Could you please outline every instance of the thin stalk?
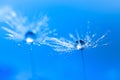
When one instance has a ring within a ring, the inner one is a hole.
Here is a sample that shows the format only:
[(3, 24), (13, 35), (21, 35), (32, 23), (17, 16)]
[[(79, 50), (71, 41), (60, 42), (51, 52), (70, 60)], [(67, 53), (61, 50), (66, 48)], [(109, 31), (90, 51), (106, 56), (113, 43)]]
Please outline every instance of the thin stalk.
[(83, 80), (87, 80), (86, 77), (86, 68), (85, 61), (85, 57), (83, 51), (81, 49), (81, 53), (82, 65), (82, 70), (83, 76)]
[(35, 67), (34, 55), (32, 51), (32, 46), (31, 46), (29, 55), (30, 57), (31, 70), (32, 79), (30, 80), (35, 80), (36, 76)]

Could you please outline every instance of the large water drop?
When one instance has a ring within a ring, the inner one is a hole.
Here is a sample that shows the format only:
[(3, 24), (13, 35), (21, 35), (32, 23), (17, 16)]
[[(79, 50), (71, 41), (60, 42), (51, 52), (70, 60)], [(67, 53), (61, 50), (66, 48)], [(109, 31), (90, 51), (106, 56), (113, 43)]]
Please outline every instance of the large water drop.
[(25, 35), (25, 40), (27, 43), (31, 43), (35, 41), (34, 40), (36, 39), (36, 34), (31, 31), (28, 31)]

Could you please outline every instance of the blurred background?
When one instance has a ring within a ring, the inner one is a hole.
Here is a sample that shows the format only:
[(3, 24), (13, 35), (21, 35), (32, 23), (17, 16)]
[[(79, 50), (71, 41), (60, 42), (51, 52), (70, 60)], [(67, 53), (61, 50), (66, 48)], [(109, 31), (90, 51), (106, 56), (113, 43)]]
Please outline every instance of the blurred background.
[[(59, 38), (61, 36), (69, 39), (69, 32), (76, 36), (75, 30), (77, 30), (79, 34), (80, 33), (82, 32), (84, 36), (85, 34), (88, 26), (90, 27), (90, 31), (96, 34), (98, 38), (104, 33), (108, 31), (110, 31), (109, 33), (103, 41), (103, 43), (109, 42), (109, 46), (103, 46), (92, 49), (87, 49), (83, 51), (85, 60), (86, 76), (86, 80), (120, 80), (120, 34), (120, 1), (118, 0), (43, 0), (1, 0), (0, 2), (0, 6), (11, 6), (14, 10), (22, 15), (26, 16), (30, 22), (37, 20), (41, 15), (47, 15), (49, 18), (48, 24), (49, 28), (58, 30), (57, 31), (58, 35)], [(34, 54), (33, 55), (34, 64), (32, 64), (34, 68), (34, 72), (37, 79), (34, 80), (84, 80), (83, 78), (82, 65), (81, 52), (77, 51), (74, 51), (70, 53), (65, 53), (63, 54), (53, 51), (53, 49), (47, 46), (40, 46), (33, 45), (32, 50), (31, 52), (30, 50), (30, 46), (25, 44), (22, 44), (22, 46), (18, 46), (16, 41), (13, 41), (5, 39), (5, 36), (6, 32), (1, 29), (0, 30), (0, 80), (31, 80), (31, 68), (30, 53)]]

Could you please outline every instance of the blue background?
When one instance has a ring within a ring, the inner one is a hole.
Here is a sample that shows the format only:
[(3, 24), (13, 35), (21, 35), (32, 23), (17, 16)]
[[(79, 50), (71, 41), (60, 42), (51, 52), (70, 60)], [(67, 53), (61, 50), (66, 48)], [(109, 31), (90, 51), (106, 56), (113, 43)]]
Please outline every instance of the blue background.
[[(19, 11), (22, 15), (27, 16), (30, 22), (38, 19), (38, 16), (46, 14), (49, 18), (49, 20), (48, 25), (50, 29), (57, 29), (58, 37), (62, 36), (68, 39), (70, 39), (69, 38), (68, 34), (71, 33), (75, 35), (75, 30), (79, 31), (78, 32), (78, 33), (82, 31), (85, 36), (85, 33), (88, 25), (88, 21), (90, 21), (89, 27), (92, 32), (97, 34), (98, 38), (104, 33), (109, 30), (110, 32), (107, 36), (103, 41), (103, 43), (108, 41), (109, 45), (104, 47), (99, 47), (92, 49), (88, 49), (84, 50), (85, 59), (86, 71), (86, 80), (120, 80), (120, 34), (119, 36), (120, 32), (119, 33), (120, 27), (120, 1), (118, 0), (65, 0), (67, 1), (61, 0), (57, 1), (53, 0), (46, 0), (42, 1), (36, 0), (28, 0), (24, 1), (20, 0), (17, 1), (13, 0), (5, 0), (3, 1), (1, 0), (0, 3), (1, 6), (7, 5), (12, 6), (15, 11)], [(0, 80), (14, 80), (15, 77), (22, 74), (23, 73), (29, 76), (31, 70), (30, 53), (32, 53), (33, 53), (34, 62), (35, 63), (31, 65), (34, 67), (34, 72), (38, 75), (40, 79), (38, 80), (83, 80), (82, 77), (83, 77), (82, 66), (81, 55), (79, 51), (73, 51), (75, 52), (61, 54), (57, 52), (53, 51), (53, 49), (47, 46), (37, 46), (33, 45), (33, 49), (32, 52), (30, 52), (30, 46), (25, 44), (21, 46), (16, 45), (19, 43), (12, 41), (4, 39), (6, 32), (1, 29), (0, 30)], [(22, 77), (21, 80), (24, 80), (24, 77)]]

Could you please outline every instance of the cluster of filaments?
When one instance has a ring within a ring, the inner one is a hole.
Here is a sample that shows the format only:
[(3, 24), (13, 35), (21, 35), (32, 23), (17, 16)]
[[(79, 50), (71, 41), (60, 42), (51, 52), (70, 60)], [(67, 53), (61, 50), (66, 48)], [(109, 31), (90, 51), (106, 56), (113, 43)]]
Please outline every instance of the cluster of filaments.
[(82, 40), (78, 34), (77, 32), (77, 37), (75, 38), (72, 34), (68, 35), (74, 40), (70, 40), (63, 38), (49, 37), (50, 34), (50, 36), (55, 33), (53, 32), (56, 30), (50, 30), (48, 27), (48, 23), (47, 25), (48, 19), (48, 17), (46, 16), (44, 16), (39, 20), (35, 22), (31, 22), (29, 25), (25, 23), (27, 23), (27, 18), (25, 17), (18, 16), (13, 10), (7, 7), (3, 8), (1, 8), (0, 11), (0, 22), (3, 22), (7, 24), (9, 26), (2, 26), (2, 29), (6, 31), (7, 33), (7, 37), (5, 38), (10, 39), (16, 41), (24, 41), (29, 44), (33, 43), (34, 44), (40, 45), (43, 44), (47, 45), (51, 47), (56, 51), (61, 52), (67, 52), (75, 50), (82, 50), (89, 47), (94, 48), (98, 46), (98, 42), (102, 40), (105, 36), (106, 35), (103, 35), (96, 40), (93, 41), (92, 39), (96, 36), (93, 33), (90, 37), (90, 34), (86, 34), (86, 35)]

